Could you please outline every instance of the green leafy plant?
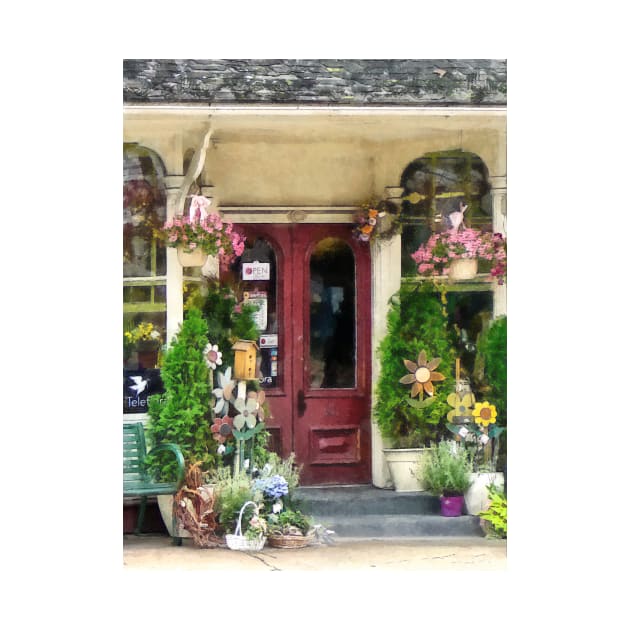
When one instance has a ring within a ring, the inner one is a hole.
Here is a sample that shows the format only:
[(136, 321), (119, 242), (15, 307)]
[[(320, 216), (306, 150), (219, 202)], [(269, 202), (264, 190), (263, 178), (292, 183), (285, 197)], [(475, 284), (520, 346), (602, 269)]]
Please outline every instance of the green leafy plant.
[(479, 352), (483, 358), (485, 374), (491, 390), (492, 399), (496, 406), (499, 425), (505, 426), (507, 419), (507, 316), (502, 316), (493, 321), (487, 331), (482, 335), (479, 345)]
[(433, 494), (447, 496), (462, 495), (471, 485), (470, 473), (472, 472), (472, 466), (468, 455), (465, 449), (454, 442), (442, 441), (426, 455), (423, 463), (418, 470), (418, 475), (422, 477), (427, 490)]
[[(168, 442), (179, 444), (187, 465), (198, 462), (205, 471), (214, 467), (217, 461), (211, 429), (212, 412), (209, 407), (211, 392), (208, 367), (203, 356), (203, 351), (207, 344), (207, 325), (198, 309), (190, 309), (172, 344), (165, 353), (161, 375), (165, 390), (164, 394), (151, 396), (148, 400), (149, 421), (147, 427), (147, 433), (152, 445)], [(147, 462), (161, 479), (171, 479), (174, 465), (151, 457)]]
[[(219, 467), (210, 474), (210, 483), (214, 485), (214, 494), (215, 500), (214, 509), (218, 516), (218, 521), (224, 533), (233, 533), (236, 528), (240, 511), (244, 504), (248, 501), (261, 502), (262, 494), (253, 490), (250, 477), (243, 470), (235, 474), (230, 467)], [(248, 523), (255, 513), (252, 505), (246, 507), (243, 513), (242, 524), (243, 533), (247, 533)]]
[[(501, 427), (507, 427), (507, 316), (501, 316), (492, 322), (489, 328), (481, 337), (479, 345), (479, 353), (484, 365), (484, 371), (493, 401), (497, 410), (497, 425)], [(505, 470), (507, 454), (507, 437), (505, 432), (498, 437), (497, 470)]]
[(313, 519), (309, 516), (307, 516), (298, 510), (292, 510), (288, 509), (277, 514), (270, 514), (267, 518), (270, 534), (289, 535), (299, 533), (306, 536), (313, 526)]
[(488, 523), (488, 537), (507, 538), (507, 497), (505, 493), (497, 490), (490, 486), (488, 489), (488, 495), (490, 500), (490, 504), (487, 510), (479, 513), (479, 517)]
[[(448, 324), (440, 298), (432, 285), (405, 288), (392, 297), (387, 320), (387, 333), (379, 347), (381, 369), (377, 386), (377, 399), (375, 407), (376, 420), (383, 436), (390, 439), (394, 448), (425, 446), (445, 435), (445, 417), (450, 408), (446, 401), (447, 396), (454, 388), (454, 380), (451, 369), (455, 361), (455, 354), (453, 333), (448, 329)], [(399, 383), (400, 378), (407, 373), (404, 360), (415, 360), (421, 350), (426, 352), (427, 357), (439, 357), (442, 361), (437, 369), (444, 374), (445, 380), (436, 385), (434, 396), (426, 398), (422, 401), (415, 401), (410, 398), (409, 386)]]

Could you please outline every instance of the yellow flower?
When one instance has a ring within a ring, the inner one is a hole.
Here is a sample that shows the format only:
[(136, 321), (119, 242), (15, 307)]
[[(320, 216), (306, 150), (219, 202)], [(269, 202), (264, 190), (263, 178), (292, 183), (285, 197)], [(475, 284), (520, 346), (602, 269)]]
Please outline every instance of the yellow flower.
[(413, 384), (410, 395), (413, 398), (418, 395), (422, 400), (424, 392), (433, 397), (434, 389), (432, 381), (441, 381), (445, 379), (444, 375), (434, 371), (442, 360), (439, 357), (427, 362), (426, 354), (423, 349), (418, 356), (417, 363), (404, 359), (404, 363), (410, 373), (402, 377), (399, 382), (403, 384)]
[(461, 398), (457, 393), (451, 393), (447, 398), (447, 403), (455, 409), (448, 412), (447, 417), (448, 422), (452, 422), (455, 417), (468, 416), (472, 415), (472, 405), (474, 402), (474, 396), (472, 393), (466, 394)]
[(495, 406), (490, 404), (486, 401), (479, 403), (480, 402), (475, 403), (475, 407), (472, 413), (476, 423), (485, 427), (492, 423), (495, 423), (497, 415)]

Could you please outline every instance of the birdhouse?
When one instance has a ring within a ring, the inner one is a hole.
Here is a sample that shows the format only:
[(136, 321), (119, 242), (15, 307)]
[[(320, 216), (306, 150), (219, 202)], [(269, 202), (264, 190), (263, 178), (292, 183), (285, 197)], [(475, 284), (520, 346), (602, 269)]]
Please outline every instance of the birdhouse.
[(239, 340), (231, 347), (234, 351), (234, 366), (233, 377), (237, 380), (254, 380), (256, 377), (256, 352), (258, 348), (257, 344), (253, 341), (245, 340)]

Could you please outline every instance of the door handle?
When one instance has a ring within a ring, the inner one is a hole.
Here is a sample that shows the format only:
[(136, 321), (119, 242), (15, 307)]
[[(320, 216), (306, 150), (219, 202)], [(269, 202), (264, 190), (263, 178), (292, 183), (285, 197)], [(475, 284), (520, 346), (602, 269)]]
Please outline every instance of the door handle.
[(306, 404), (304, 392), (303, 390), (299, 390), (297, 394), (297, 414), (299, 418), (303, 416), (307, 406)]

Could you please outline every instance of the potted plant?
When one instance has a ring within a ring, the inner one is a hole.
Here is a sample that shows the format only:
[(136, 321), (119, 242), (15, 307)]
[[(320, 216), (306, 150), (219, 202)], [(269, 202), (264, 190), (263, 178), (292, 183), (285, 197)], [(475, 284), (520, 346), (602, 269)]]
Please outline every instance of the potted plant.
[(295, 454), (284, 460), (275, 454), (271, 454), (269, 460), (253, 483), (254, 490), (262, 492), (263, 501), (263, 512), (268, 525), (268, 541), (271, 547), (286, 548), (302, 548), (311, 543), (314, 537), (313, 520), (299, 509), (292, 495), (299, 482), (299, 478), (301, 467), (295, 465)]
[(158, 362), (159, 352), (162, 345), (162, 334), (158, 328), (151, 322), (140, 322), (137, 326), (125, 331), (123, 336), (124, 354), (127, 359), (134, 350), (137, 354), (138, 369), (148, 369), (155, 368)]
[(482, 526), (488, 537), (493, 538), (507, 538), (507, 497), (505, 493), (495, 488), (491, 487), (489, 491), (490, 503), (487, 509), (479, 514)]
[(477, 274), (477, 260), (486, 260), (490, 262), (491, 269), (490, 274), (497, 279), (499, 284), (504, 284), (507, 268), (506, 239), (499, 233), (485, 232), (471, 228), (463, 228), (434, 233), (425, 244), (420, 246), (411, 256), (418, 265), (418, 273), (425, 276), (442, 275), (447, 271), (452, 280), (471, 279)]
[[(414, 474), (418, 461), (424, 457), (431, 444), (441, 438), (445, 433), (444, 419), (448, 410), (446, 399), (448, 391), (454, 388), (453, 374), (442, 366), (452, 365), (455, 357), (454, 341), (446, 326), (447, 321), (439, 298), (429, 285), (403, 289), (391, 299), (387, 323), (387, 333), (379, 347), (380, 371), (376, 393), (375, 413), (378, 426), (387, 445), (384, 451), (396, 492), (423, 490), (422, 480)], [(414, 386), (413, 382), (405, 383), (400, 380), (409, 380), (412, 374), (408, 369), (413, 362), (417, 369), (431, 366), (430, 372), (440, 368), (443, 378), (429, 396), (423, 385), (423, 397), (411, 396)], [(438, 357), (441, 363), (434, 364)]]
[[(189, 309), (178, 333), (164, 355), (161, 375), (165, 390), (163, 394), (150, 396), (148, 400), (149, 421), (147, 425), (147, 435), (153, 445), (165, 442), (177, 443), (183, 453), (187, 468), (197, 463), (204, 472), (216, 467), (219, 458), (211, 447), (215, 443), (211, 429), (212, 417), (210, 405), (211, 397), (210, 369), (203, 354), (208, 344), (206, 323), (199, 309)], [(158, 479), (171, 479), (173, 472), (171, 463), (151, 457), (147, 462)], [(172, 497), (157, 497), (167, 529), (172, 521), (168, 514), (172, 507)]]
[(427, 490), (433, 494), (440, 496), (442, 516), (461, 516), (464, 503), (464, 494), (470, 485), (470, 473), (472, 469), (471, 463), (466, 450), (454, 441), (442, 440), (437, 446), (427, 457), (422, 468), (419, 472), (423, 479)]
[(179, 260), (182, 266), (203, 266), (208, 255), (218, 257), (222, 265), (226, 266), (236, 257), (243, 253), (245, 244), (245, 237), (234, 230), (231, 222), (224, 219), (217, 213), (206, 213), (211, 200), (203, 196), (193, 195), (191, 199), (189, 216), (177, 216), (166, 221), (161, 229), (156, 231), (156, 235), (163, 240), (168, 247), (177, 247)]

